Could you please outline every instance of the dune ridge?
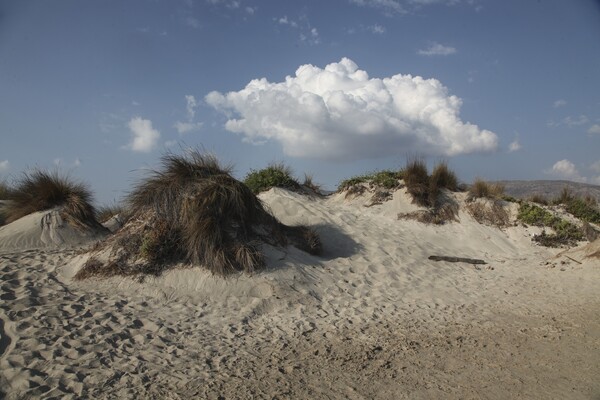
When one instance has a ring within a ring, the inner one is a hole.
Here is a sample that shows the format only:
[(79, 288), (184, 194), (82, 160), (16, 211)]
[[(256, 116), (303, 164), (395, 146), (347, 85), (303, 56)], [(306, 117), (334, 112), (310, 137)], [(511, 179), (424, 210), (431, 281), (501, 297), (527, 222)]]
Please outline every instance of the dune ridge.
[[(340, 193), (323, 199), (275, 188), (258, 195), (275, 217), (285, 223), (313, 226), (323, 239), (323, 255), (318, 257), (293, 248), (265, 248), (266, 268), (258, 273), (219, 278), (200, 268), (180, 267), (140, 282), (130, 278), (93, 279), (75, 282), (72, 277), (89, 256), (76, 249), (0, 250), (0, 274), (2, 285), (0, 309), (0, 389), (9, 400), (24, 397), (103, 398), (349, 398), (353, 399), (454, 398), (592, 398), (599, 394), (600, 322), (597, 317), (600, 301), (596, 283), (600, 277), (600, 259), (580, 256), (581, 246), (568, 251), (538, 246), (530, 238), (542, 228), (511, 226), (502, 229), (478, 223), (464, 208), (466, 193), (449, 193), (460, 205), (457, 221), (435, 226), (412, 220), (398, 220), (398, 213), (418, 210), (404, 188), (394, 191), (391, 200), (370, 207), (370, 194), (348, 198)], [(484, 259), (486, 266), (430, 261), (429, 255), (447, 255)]]

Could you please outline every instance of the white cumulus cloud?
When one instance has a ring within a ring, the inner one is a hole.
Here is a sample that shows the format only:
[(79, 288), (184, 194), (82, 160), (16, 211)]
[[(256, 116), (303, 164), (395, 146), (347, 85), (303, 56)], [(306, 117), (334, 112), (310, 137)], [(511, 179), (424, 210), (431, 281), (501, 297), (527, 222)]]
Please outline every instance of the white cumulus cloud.
[(135, 152), (143, 152), (147, 153), (153, 150), (156, 146), (160, 137), (160, 132), (152, 127), (152, 121), (138, 117), (134, 117), (127, 124), (133, 135), (133, 141), (126, 147)]
[(8, 160), (2, 160), (4, 161), (0, 161), (0, 173), (9, 171), (10, 165), (10, 164)]
[(252, 80), (241, 90), (223, 94), (215, 91), (204, 96), (206, 103), (228, 116), (225, 129), (243, 135), (245, 140), (256, 143), (272, 140), (279, 142), (287, 156), (347, 160), (382, 157), (395, 154), (402, 155), (413, 152), (429, 155), (443, 155), (448, 156), (469, 153), (494, 151), (497, 147), (498, 138), (493, 132), (481, 129), (474, 124), (462, 122), (459, 113), (462, 102), (460, 98), (448, 95), (448, 90), (438, 80), (400, 74), (381, 79), (371, 78), (350, 59), (344, 57), (340, 62), (327, 65), (324, 69), (308, 64), (299, 67), (294, 76), (287, 76), (283, 82), (269, 82), (266, 78)]
[(570, 180), (578, 182), (585, 182), (588, 180), (581, 175), (574, 164), (570, 161), (566, 159), (558, 161), (553, 165), (551, 169), (545, 171), (546, 173), (562, 179)]
[(429, 56), (442, 55), (451, 55), (456, 53), (456, 49), (454, 47), (446, 46), (436, 42), (434, 42), (426, 49), (422, 49), (418, 51), (419, 55)]

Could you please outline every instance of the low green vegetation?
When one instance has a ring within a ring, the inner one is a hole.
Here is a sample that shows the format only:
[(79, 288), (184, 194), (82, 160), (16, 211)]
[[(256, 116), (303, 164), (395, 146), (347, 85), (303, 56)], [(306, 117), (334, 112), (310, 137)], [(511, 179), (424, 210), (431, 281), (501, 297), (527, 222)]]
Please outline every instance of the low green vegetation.
[[(412, 197), (414, 202), (421, 206), (435, 208), (440, 207), (439, 201), (441, 190), (444, 188), (453, 191), (458, 190), (458, 181), (454, 172), (449, 169), (446, 163), (442, 162), (436, 165), (430, 177), (425, 160), (418, 158), (409, 159), (404, 169), (399, 171), (387, 170), (379, 171), (368, 174), (355, 176), (341, 182), (338, 186), (338, 191), (346, 191), (353, 194), (362, 193), (367, 189), (360, 184), (367, 183), (377, 189), (392, 190), (401, 187), (400, 180), (404, 180), (404, 183), (408, 192)], [(379, 191), (374, 195), (386, 198), (391, 198), (391, 196), (385, 196)], [(382, 201), (378, 201), (374, 204), (378, 204)]]
[(393, 189), (400, 186), (399, 180), (402, 179), (402, 171), (383, 170), (363, 175), (359, 175), (342, 181), (338, 186), (338, 191), (342, 191), (347, 190), (356, 185), (369, 182), (377, 186), (389, 189)]
[(594, 223), (600, 223), (600, 212), (596, 206), (591, 201), (580, 198), (571, 198), (566, 204), (566, 211), (578, 218), (584, 221)]
[(276, 163), (260, 170), (252, 170), (248, 173), (243, 182), (255, 194), (268, 190), (274, 187), (278, 187), (293, 190), (299, 190), (301, 187), (300, 183), (294, 178), (291, 168), (281, 163)]
[(549, 234), (542, 232), (542, 234), (534, 236), (533, 240), (545, 246), (554, 247), (562, 245), (572, 245), (585, 238), (580, 228), (573, 224), (552, 214), (548, 211), (534, 204), (526, 203), (522, 203), (520, 206), (517, 219), (527, 224), (543, 227), (548, 227), (554, 230), (555, 233)]

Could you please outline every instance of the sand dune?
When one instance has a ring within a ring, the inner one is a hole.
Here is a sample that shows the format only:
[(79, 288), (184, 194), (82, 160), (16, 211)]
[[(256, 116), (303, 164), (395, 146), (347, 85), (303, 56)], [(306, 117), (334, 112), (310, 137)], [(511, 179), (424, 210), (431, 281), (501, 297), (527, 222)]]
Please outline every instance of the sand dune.
[[(321, 235), (325, 254), (317, 258), (291, 247), (283, 250), (268, 247), (266, 271), (220, 279), (199, 268), (180, 268), (141, 282), (126, 277), (75, 282), (71, 278), (88, 256), (74, 248), (48, 248), (38, 230), (34, 239), (10, 225), (0, 229), (0, 387), (6, 398), (219, 398), (382, 399), (477, 398), (590, 399), (600, 396), (600, 292), (596, 289), (600, 276), (600, 258), (588, 257), (597, 244), (583, 245), (567, 253), (534, 245), (530, 236), (540, 230), (518, 226), (501, 229), (479, 224), (461, 207), (457, 222), (438, 226), (397, 219), (397, 214), (417, 210), (404, 190), (396, 191), (393, 200), (367, 208), (368, 196), (346, 199), (340, 194), (326, 198), (309, 197), (276, 188), (260, 195), (276, 217), (286, 224), (302, 223), (315, 226)], [(429, 261), (430, 254), (484, 259), (485, 265)], [(464, 194), (451, 194), (463, 206)], [(72, 243), (61, 232), (62, 243)]]

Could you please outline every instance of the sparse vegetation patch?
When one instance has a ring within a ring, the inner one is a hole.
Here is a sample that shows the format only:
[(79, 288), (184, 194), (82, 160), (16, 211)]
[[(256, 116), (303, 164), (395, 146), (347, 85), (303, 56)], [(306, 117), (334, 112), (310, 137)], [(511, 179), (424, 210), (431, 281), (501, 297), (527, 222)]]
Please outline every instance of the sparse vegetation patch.
[(554, 234), (548, 234), (544, 231), (539, 235), (534, 236), (533, 240), (545, 246), (554, 247), (562, 245), (574, 245), (578, 241), (583, 240), (584, 236), (580, 228), (573, 224), (554, 215), (548, 211), (536, 205), (528, 203), (524, 203), (520, 205), (517, 219), (527, 224), (543, 227), (548, 227), (554, 230)]
[(584, 221), (598, 224), (600, 221), (600, 212), (594, 202), (590, 200), (586, 200), (581, 198), (571, 198), (566, 204), (566, 211), (578, 218)]
[(399, 180), (402, 179), (402, 172), (389, 170), (381, 170), (383, 171), (378, 171), (368, 174), (355, 176), (351, 178), (342, 181), (338, 186), (338, 191), (344, 191), (352, 189), (355, 186), (365, 183), (369, 183), (377, 187), (381, 187), (387, 189), (394, 189), (400, 187), (400, 183)]

